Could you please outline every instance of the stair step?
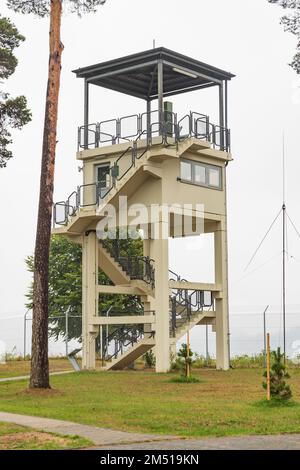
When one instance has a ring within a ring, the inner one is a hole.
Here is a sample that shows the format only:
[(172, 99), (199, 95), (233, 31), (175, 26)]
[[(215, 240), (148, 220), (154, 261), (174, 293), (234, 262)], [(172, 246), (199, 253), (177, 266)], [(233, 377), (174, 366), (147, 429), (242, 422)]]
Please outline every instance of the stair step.
[(106, 370), (116, 370), (124, 368), (146, 352), (150, 349), (155, 346), (155, 340), (152, 338), (144, 338), (143, 340), (139, 341), (127, 350), (116, 359), (114, 359), (111, 363), (107, 363)]

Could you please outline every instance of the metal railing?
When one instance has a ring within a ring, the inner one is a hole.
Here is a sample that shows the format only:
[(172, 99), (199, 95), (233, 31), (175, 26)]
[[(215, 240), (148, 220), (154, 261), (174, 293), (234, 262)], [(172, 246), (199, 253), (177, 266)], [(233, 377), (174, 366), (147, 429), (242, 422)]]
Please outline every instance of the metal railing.
[[(173, 289), (172, 293), (169, 297), (170, 303), (170, 329), (173, 337), (176, 337), (176, 330), (179, 324), (185, 321), (189, 322), (194, 314), (204, 311), (205, 308), (211, 309), (214, 304), (214, 299), (213, 292), (209, 291), (196, 290), (190, 291), (186, 289)], [(186, 279), (182, 279), (181, 276), (169, 270), (169, 279), (179, 282), (188, 282)]]
[(99, 205), (101, 201), (105, 198), (116, 185), (118, 181), (122, 180), (129, 170), (135, 166), (137, 161), (143, 157), (149, 148), (147, 147), (138, 152), (136, 141), (124, 151), (121, 154), (109, 168), (109, 175), (107, 187), (105, 187), (99, 182), (85, 184), (78, 186), (76, 191), (73, 191), (66, 201), (60, 201), (54, 204), (53, 209), (53, 225), (66, 225), (71, 217), (77, 214), (80, 208), (95, 206)]
[[(154, 337), (155, 332), (150, 331), (148, 332), (144, 331), (144, 325), (121, 325), (116, 328), (110, 333), (104, 337), (102, 355), (103, 360), (108, 361), (118, 357), (119, 355), (124, 353), (128, 347), (133, 346), (139, 341), (143, 339), (146, 334), (149, 338)], [(114, 349), (112, 353), (109, 352), (110, 349)]]
[(154, 138), (160, 136), (162, 139), (162, 143), (169, 144), (177, 143), (187, 138), (192, 137), (210, 142), (213, 148), (229, 152), (230, 150), (230, 130), (211, 123), (208, 116), (192, 111), (179, 119), (177, 113), (169, 112), (165, 112), (160, 116), (159, 111), (155, 110), (148, 113), (136, 114), (79, 127), (78, 132), (78, 150), (93, 148), (97, 148), (103, 145), (111, 145), (138, 140), (146, 137), (150, 146)]
[(154, 260), (148, 257), (142, 256), (133, 255), (129, 254), (125, 256), (121, 256), (121, 249), (120, 240), (116, 239), (112, 241), (107, 239), (103, 240), (103, 239), (99, 241), (104, 247), (132, 280), (142, 280), (154, 288), (155, 284), (155, 277)]
[[(114, 144), (127, 141), (131, 144), (123, 151), (110, 167), (108, 182), (105, 187), (99, 182), (91, 183), (78, 186), (77, 190), (72, 192), (66, 201), (61, 201), (54, 204), (53, 215), (53, 225), (67, 225), (69, 218), (77, 214), (80, 207), (98, 206), (101, 201), (107, 196), (120, 180), (136, 165), (136, 161), (141, 159), (152, 145), (174, 145), (192, 136), (199, 139), (207, 140), (215, 148), (230, 151), (230, 131), (209, 122), (209, 117), (195, 112), (190, 112), (178, 121), (176, 113), (166, 112), (160, 120), (158, 110), (153, 112), (128, 116), (119, 119), (115, 119), (96, 124), (90, 124), (87, 129), (88, 141), (86, 146), (82, 140), (86, 134), (86, 126), (79, 127), (78, 140), (79, 148), (98, 147), (104, 143)], [(134, 118), (134, 126), (130, 131), (125, 132), (125, 122)], [(143, 138), (147, 140), (147, 146), (139, 152), (137, 142)], [(113, 126), (112, 133), (102, 131), (105, 125)]]

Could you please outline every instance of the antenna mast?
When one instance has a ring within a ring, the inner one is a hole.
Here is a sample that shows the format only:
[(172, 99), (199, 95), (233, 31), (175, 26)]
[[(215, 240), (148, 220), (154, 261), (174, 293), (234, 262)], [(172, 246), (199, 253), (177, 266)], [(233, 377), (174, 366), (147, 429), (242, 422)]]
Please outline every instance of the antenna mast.
[(283, 235), (282, 239), (283, 243), (282, 260), (282, 277), (283, 283), (282, 281), (283, 288), (282, 292), (283, 318), (283, 344), (284, 362), (286, 362), (286, 209), (285, 178), (285, 136), (283, 132), (283, 193), (282, 216), (283, 216), (282, 223)]

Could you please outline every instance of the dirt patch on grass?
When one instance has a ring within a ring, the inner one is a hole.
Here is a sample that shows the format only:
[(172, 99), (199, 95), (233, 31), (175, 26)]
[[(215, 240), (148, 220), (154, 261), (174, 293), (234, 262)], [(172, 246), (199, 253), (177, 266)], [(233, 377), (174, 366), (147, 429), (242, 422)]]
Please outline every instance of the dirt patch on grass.
[(19, 392), (19, 395), (29, 395), (29, 396), (45, 398), (50, 398), (58, 396), (62, 396), (65, 394), (60, 390), (51, 388), (47, 389), (34, 389), (28, 388)]
[(0, 436), (0, 450), (8, 450), (27, 447), (30, 445), (34, 444), (34, 446), (42, 447), (46, 444), (50, 443), (60, 447), (67, 447), (68, 443), (68, 439), (66, 438), (55, 436), (50, 434), (32, 431), (27, 432), (20, 432), (16, 434)]

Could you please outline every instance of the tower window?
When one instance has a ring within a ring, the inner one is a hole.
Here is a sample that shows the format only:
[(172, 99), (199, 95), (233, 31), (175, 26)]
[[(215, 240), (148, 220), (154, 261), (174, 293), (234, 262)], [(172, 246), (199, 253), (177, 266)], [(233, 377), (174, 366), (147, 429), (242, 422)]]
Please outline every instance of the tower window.
[(187, 181), (192, 181), (192, 162), (182, 161), (181, 164), (181, 178)]
[(195, 161), (189, 160), (181, 160), (180, 167), (180, 177), (183, 182), (187, 182), (207, 187), (218, 189), (222, 189), (222, 168), (218, 166), (201, 163)]
[(195, 183), (205, 185), (206, 183), (206, 168), (202, 165), (198, 164), (194, 164), (194, 181)]
[(220, 168), (216, 168), (210, 167), (209, 166), (208, 171), (209, 186), (220, 188), (221, 184), (220, 183)]
[(107, 191), (110, 186), (110, 165), (106, 163), (107, 164), (103, 164), (96, 167), (96, 181), (98, 185), (98, 188), (100, 192), (100, 196), (103, 197), (106, 195)]

